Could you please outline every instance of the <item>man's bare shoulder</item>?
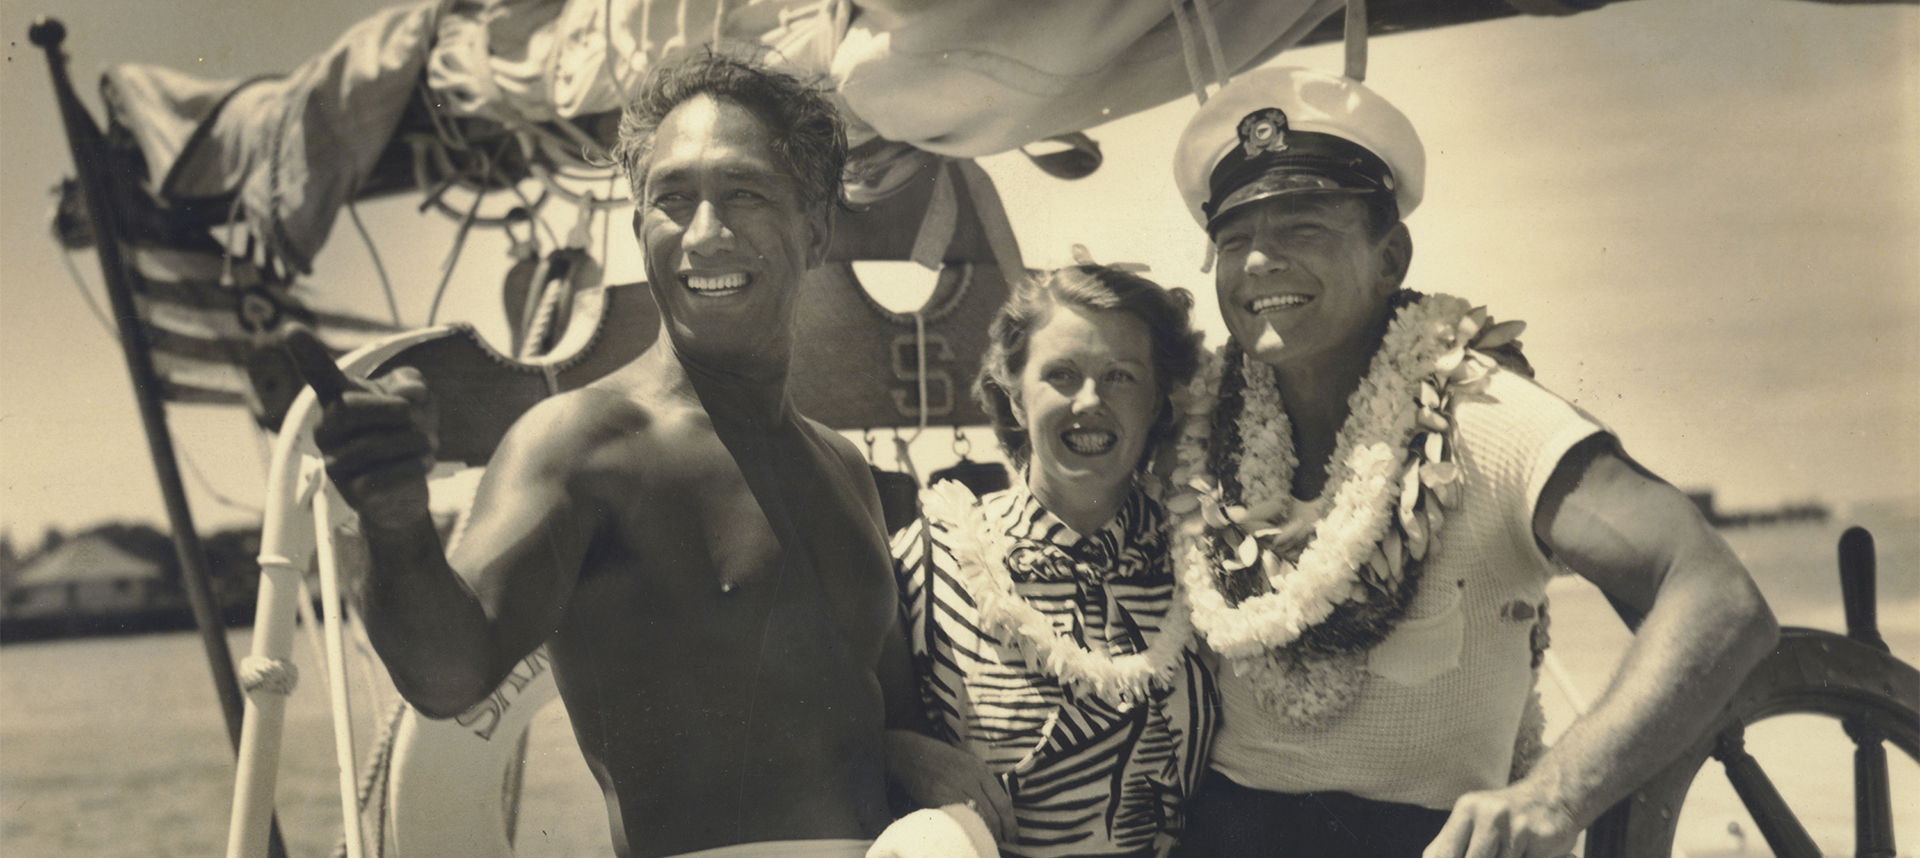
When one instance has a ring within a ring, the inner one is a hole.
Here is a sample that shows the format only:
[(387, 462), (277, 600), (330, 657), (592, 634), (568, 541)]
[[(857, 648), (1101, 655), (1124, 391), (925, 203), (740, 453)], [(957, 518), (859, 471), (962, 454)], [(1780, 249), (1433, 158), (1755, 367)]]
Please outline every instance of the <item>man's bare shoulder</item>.
[(838, 455), (842, 463), (851, 472), (863, 474), (867, 473), (867, 464), (865, 458), (853, 442), (828, 425), (812, 418), (803, 416), (804, 425), (831, 450)]
[(685, 430), (687, 422), (696, 418), (687, 407), (662, 398), (640, 396), (621, 389), (591, 386), (547, 397), (518, 419), (503, 440), (500, 454), (572, 471), (606, 465), (610, 454), (616, 461), (646, 454), (671, 443), (666, 439)]

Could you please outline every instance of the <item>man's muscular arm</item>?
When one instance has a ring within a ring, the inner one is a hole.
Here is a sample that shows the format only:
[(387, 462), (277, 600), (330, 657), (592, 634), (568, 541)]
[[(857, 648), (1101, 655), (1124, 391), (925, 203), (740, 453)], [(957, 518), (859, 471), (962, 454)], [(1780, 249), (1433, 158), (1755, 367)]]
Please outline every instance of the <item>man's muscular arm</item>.
[[(1001, 842), (1012, 841), (1018, 831), (1009, 796), (980, 759), (970, 753), (934, 738), (918, 693), (908, 644), (897, 612), (887, 631), (876, 670), (886, 707), (888, 779), (918, 807), (934, 808), (952, 804), (967, 804), (980, 813), (990, 832)], [(885, 516), (869, 467), (851, 443), (836, 435), (836, 447), (855, 482), (863, 487), (864, 501), (878, 530), (884, 538)], [(888, 570), (883, 578), (890, 590), (893, 586), (893, 575)]]
[(1599, 436), (1571, 450), (1547, 484), (1535, 515), (1535, 534), (1555, 558), (1594, 583), (1616, 603), (1644, 617), (1612, 681), (1590, 711), (1576, 720), (1526, 777), (1506, 788), (1463, 796), (1425, 856), (1556, 858), (1569, 852), (1579, 832), (1697, 737), (1779, 636), (1775, 620), (1743, 566), (1685, 496), (1628, 460), (1609, 437)]
[(369, 636), (402, 695), (424, 714), (437, 717), (457, 715), (489, 694), (520, 659), (539, 646), (556, 626), (592, 533), (593, 514), (577, 509), (571, 484), (575, 466), (585, 452), (569, 427), (570, 397), (544, 402), (520, 420), (506, 436), (483, 477), (462, 540), (449, 561), (428, 510), (425, 471), (415, 450), (431, 448), (431, 422), (420, 418), (426, 391), (415, 376), (398, 376), (329, 404), (315, 435), (337, 486), (359, 514), (372, 562), (362, 601)]

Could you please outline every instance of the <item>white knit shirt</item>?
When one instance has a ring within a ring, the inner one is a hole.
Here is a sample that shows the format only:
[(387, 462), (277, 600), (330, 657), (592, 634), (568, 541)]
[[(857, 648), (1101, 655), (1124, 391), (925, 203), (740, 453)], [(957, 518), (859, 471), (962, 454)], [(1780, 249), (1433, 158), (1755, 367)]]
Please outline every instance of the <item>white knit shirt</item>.
[(1531, 636), (1549, 579), (1560, 568), (1542, 554), (1533, 533), (1533, 517), (1541, 490), (1571, 446), (1605, 429), (1583, 412), (1523, 376), (1501, 371), (1493, 374), (1484, 398), (1465, 397), (1455, 405), (1458, 459), (1466, 480), (1460, 503), (1448, 509), (1438, 551), (1429, 556), (1406, 620), (1368, 656), (1371, 677), (1350, 707), (1322, 730), (1286, 728), (1258, 703), (1251, 685), (1228, 669), (1217, 671), (1224, 711), (1211, 767), (1246, 787), (1281, 792), (1343, 791), (1366, 798), (1446, 809), (1464, 792), (1501, 787), (1508, 782), (1518, 730), (1534, 689)]

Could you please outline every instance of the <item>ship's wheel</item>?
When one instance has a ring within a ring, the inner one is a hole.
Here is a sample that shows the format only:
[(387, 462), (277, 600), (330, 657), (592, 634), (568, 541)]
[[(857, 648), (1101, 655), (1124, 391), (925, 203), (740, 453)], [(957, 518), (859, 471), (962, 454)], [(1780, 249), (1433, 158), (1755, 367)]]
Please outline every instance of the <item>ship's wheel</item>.
[(1896, 854), (1886, 748), (1889, 744), (1920, 762), (1920, 671), (1891, 655), (1877, 628), (1874, 546), (1869, 532), (1856, 526), (1842, 535), (1839, 543), (1840, 575), (1848, 628), (1846, 635), (1806, 628), (1785, 628), (1775, 651), (1754, 670), (1705, 735), (1662, 771), (1600, 818), (1587, 832), (1587, 858), (1641, 858), (1670, 855), (1681, 808), (1690, 788), (1710, 757), (1717, 761), (1773, 854), (1782, 858), (1821, 858), (1822, 854), (1772, 780), (1744, 744), (1747, 727), (1764, 720), (1787, 715), (1813, 715), (1836, 719), (1854, 744), (1855, 854), (1859, 858), (1891, 858)]

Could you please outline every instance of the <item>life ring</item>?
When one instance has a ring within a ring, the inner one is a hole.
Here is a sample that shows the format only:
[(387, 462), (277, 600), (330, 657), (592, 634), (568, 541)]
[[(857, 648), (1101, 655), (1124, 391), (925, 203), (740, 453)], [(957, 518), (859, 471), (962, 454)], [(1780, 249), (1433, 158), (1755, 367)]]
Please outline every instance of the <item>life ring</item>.
[(522, 762), (527, 731), (536, 714), (558, 697), (550, 658), (544, 648), (525, 658), (489, 697), (455, 718), (433, 720), (406, 706), (394, 734), (382, 810), (396, 855), (459, 855), (477, 858), (509, 858), (513, 853), (509, 824), (519, 789), (516, 764)]

